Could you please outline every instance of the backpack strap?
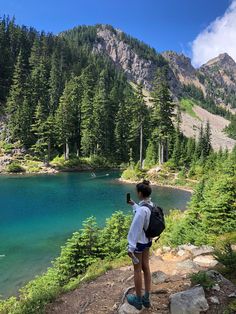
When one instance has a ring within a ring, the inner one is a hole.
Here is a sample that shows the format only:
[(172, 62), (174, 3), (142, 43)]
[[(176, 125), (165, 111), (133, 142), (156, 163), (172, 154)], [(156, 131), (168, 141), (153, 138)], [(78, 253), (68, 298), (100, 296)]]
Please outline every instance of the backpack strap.
[[(153, 208), (153, 206), (147, 203), (142, 203), (141, 207), (142, 206), (147, 207), (151, 212)], [(143, 227), (144, 233), (146, 231)], [(149, 237), (149, 239), (150, 239), (150, 238)]]

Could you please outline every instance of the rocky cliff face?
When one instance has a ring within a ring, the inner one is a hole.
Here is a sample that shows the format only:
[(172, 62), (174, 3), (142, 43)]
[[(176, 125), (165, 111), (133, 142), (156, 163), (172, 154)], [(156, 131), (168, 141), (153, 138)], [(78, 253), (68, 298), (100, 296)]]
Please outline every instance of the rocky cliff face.
[(121, 31), (117, 30), (114, 32), (108, 29), (104, 24), (97, 29), (97, 37), (98, 39), (94, 46), (94, 51), (100, 53), (106, 54), (113, 60), (115, 64), (125, 72), (128, 78), (132, 81), (143, 84), (147, 90), (151, 90), (151, 82), (153, 81), (155, 72), (155, 67), (151, 60), (147, 60), (140, 58), (136, 52), (126, 43), (120, 39), (120, 35)]
[[(190, 59), (182, 54), (171, 51), (167, 51), (161, 54), (164, 59), (169, 65), (168, 78), (170, 87), (173, 95), (178, 97), (182, 94), (183, 85), (193, 85), (202, 91), (205, 97), (210, 97), (215, 101), (217, 105), (221, 105), (231, 107), (236, 107), (236, 64), (232, 58), (226, 54), (222, 54), (208, 62), (199, 69), (195, 69), (192, 65)], [(143, 84), (149, 92), (152, 88), (153, 82), (158, 65), (155, 58), (145, 58), (138, 53), (137, 50), (124, 40), (123, 32), (104, 25), (97, 26), (97, 39), (93, 47), (94, 52), (104, 54), (111, 58), (118, 67), (124, 71), (130, 81)], [(156, 56), (159, 56), (156, 52)]]
[(204, 65), (197, 71), (201, 74), (204, 79), (204, 84), (208, 95), (214, 98), (217, 104), (221, 105), (221, 104), (236, 108), (236, 63), (228, 54), (224, 53), (213, 59), (209, 61)]
[(223, 106), (233, 110), (236, 106), (236, 64), (234, 60), (227, 54), (222, 54), (215, 58), (209, 61), (204, 65), (198, 69), (195, 69), (191, 64), (191, 60), (182, 54), (177, 54), (176, 52), (168, 51), (163, 53), (164, 58), (167, 60), (176, 77), (176, 79), (180, 81), (182, 85), (193, 85), (202, 91), (205, 97), (209, 97), (213, 99), (217, 105)]
[(186, 57), (185, 55), (176, 53), (176, 52), (171, 51), (167, 51), (162, 54), (163, 56), (168, 62), (175, 75), (176, 80), (178, 80), (181, 84), (182, 85), (187, 85), (192, 84), (196, 86), (197, 88), (201, 89), (205, 96), (206, 92), (205, 87), (200, 81), (198, 71), (192, 66), (190, 58)]
[[(142, 57), (128, 44), (122, 39), (123, 32), (119, 30), (112, 30), (105, 25), (102, 25), (97, 28), (97, 40), (93, 48), (95, 53), (101, 53), (109, 56), (117, 66), (124, 71), (130, 81), (140, 84), (140, 83), (144, 86), (146, 90), (150, 91), (152, 88), (153, 82), (158, 65), (156, 64), (155, 60), (151, 59), (147, 59)], [(181, 87), (173, 72), (171, 68), (169, 68), (168, 75), (169, 84), (174, 96), (180, 94)]]

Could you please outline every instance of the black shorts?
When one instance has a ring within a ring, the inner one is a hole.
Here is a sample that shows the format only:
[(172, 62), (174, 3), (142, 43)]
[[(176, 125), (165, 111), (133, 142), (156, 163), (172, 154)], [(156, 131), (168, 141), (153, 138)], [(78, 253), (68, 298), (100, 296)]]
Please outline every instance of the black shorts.
[(149, 242), (144, 244), (140, 243), (137, 243), (136, 248), (134, 252), (135, 253), (142, 253), (146, 248), (150, 248), (152, 244), (152, 241)]

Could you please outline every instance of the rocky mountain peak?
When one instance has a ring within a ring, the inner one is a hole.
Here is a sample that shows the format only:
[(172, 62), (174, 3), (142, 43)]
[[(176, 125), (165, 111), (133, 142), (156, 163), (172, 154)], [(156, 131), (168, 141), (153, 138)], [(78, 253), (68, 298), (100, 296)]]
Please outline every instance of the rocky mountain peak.
[(104, 54), (109, 56), (116, 65), (124, 71), (130, 81), (131, 81), (143, 84), (146, 89), (150, 91), (155, 73), (155, 67), (151, 60), (147, 60), (139, 56), (137, 53), (122, 37), (123, 32), (117, 29), (112, 28), (108, 25), (99, 25), (97, 29), (97, 41), (94, 45), (94, 52)]
[(205, 64), (201, 67), (212, 67), (217, 65), (221, 67), (229, 67), (231, 66), (236, 67), (236, 64), (232, 57), (230, 56), (226, 53), (223, 53), (218, 56), (210, 60)]
[(236, 85), (236, 64), (232, 57), (227, 54), (228, 53), (224, 53), (208, 61), (207, 63), (200, 67), (199, 71), (211, 80), (212, 84), (214, 87), (214, 91), (211, 92), (215, 94), (215, 88), (217, 88), (222, 96), (224, 96), (219, 99), (218, 103), (224, 103), (224, 99), (228, 97), (229, 92), (234, 96), (230, 102), (231, 104), (235, 101)]
[(180, 74), (184, 76), (191, 77), (195, 76), (196, 72), (195, 68), (193, 67), (191, 63), (191, 59), (187, 57), (183, 54), (179, 54), (173, 51), (166, 51), (162, 53), (163, 57), (168, 61), (171, 67), (175, 69), (175, 73), (176, 71), (180, 72)]

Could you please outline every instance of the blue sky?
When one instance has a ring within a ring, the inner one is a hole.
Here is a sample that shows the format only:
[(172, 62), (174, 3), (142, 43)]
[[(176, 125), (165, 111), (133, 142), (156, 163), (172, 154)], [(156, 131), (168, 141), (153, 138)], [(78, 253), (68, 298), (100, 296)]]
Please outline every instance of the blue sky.
[(46, 0), (37, 1), (29, 0), (0, 0), (0, 17), (4, 14), (12, 16), (15, 15), (17, 23), (35, 27), (39, 30), (49, 31), (55, 33), (71, 28), (77, 25), (86, 24), (90, 25), (98, 23), (103, 23), (110, 24), (144, 41), (155, 48), (159, 51), (168, 50), (174, 50), (180, 52), (184, 52), (191, 55), (190, 43), (213, 21), (219, 16), (222, 16), (231, 3), (231, 0), (115, 0)]

